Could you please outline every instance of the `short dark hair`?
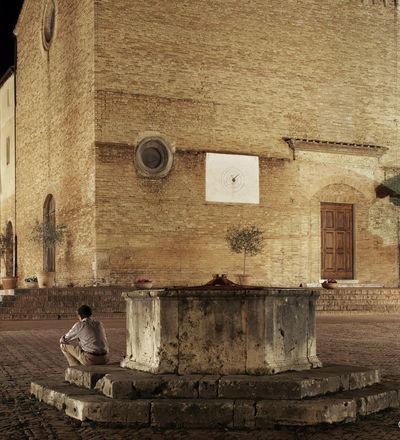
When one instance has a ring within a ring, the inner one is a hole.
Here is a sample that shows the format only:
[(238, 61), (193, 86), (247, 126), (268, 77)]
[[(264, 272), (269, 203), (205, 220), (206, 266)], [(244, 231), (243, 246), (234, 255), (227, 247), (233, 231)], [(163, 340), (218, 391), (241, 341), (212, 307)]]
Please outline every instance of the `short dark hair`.
[(90, 307), (91, 306), (85, 305), (81, 305), (78, 310), (78, 314), (82, 319), (85, 318), (89, 317), (92, 315), (92, 311)]

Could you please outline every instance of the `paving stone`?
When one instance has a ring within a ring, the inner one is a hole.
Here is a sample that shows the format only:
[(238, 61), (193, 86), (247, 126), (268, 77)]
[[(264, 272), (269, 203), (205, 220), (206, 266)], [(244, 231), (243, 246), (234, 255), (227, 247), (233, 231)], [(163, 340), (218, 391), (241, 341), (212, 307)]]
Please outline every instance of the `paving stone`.
[(234, 401), (230, 400), (205, 400), (201, 399), (191, 400), (160, 400), (152, 402), (151, 409), (151, 425), (158, 428), (175, 427), (183, 426), (187, 428), (204, 428), (233, 427), (233, 411)]
[[(196, 429), (180, 428), (122, 427), (112, 424), (83, 423), (65, 416), (63, 412), (29, 397), (30, 381), (35, 378), (57, 374), (62, 378), (66, 367), (65, 360), (59, 350), (58, 343), (60, 335), (70, 328), (73, 321), (60, 320), (56, 321), (0, 321), (0, 343), (1, 349), (0, 370), (0, 440), (22, 440), (28, 438), (34, 440), (129, 440), (136, 438), (143, 440), (185, 440), (189, 439), (204, 440), (388, 440), (399, 440), (400, 408), (393, 409), (369, 415), (355, 423), (324, 426), (273, 429), (268, 427), (257, 430)], [(336, 315), (317, 317), (318, 352), (323, 363), (355, 364), (372, 368), (381, 367), (385, 377), (391, 376), (399, 380), (399, 367), (400, 339), (397, 334), (400, 327), (400, 315), (371, 315), (352, 316)], [(110, 343), (112, 361), (118, 362), (125, 350), (125, 324), (123, 319), (106, 322), (107, 335)]]

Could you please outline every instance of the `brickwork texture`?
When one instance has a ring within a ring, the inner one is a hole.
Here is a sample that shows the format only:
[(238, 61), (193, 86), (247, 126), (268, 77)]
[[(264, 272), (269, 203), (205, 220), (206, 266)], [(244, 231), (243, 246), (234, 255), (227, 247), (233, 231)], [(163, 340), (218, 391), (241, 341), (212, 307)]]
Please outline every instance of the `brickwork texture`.
[[(182, 2), (109, 0), (57, 0), (55, 34), (49, 51), (44, 50), (40, 35), (45, 0), (27, 0), (18, 23), (17, 200), (18, 265), (21, 274), (36, 270), (41, 263), (42, 253), (26, 240), (35, 218), (40, 217), (45, 196), (51, 192), (56, 199), (57, 221), (68, 224), (68, 242), (57, 249), (57, 276), (60, 283), (84, 283), (93, 277), (105, 278), (109, 283), (125, 284), (142, 275), (153, 279), (156, 285), (197, 284), (210, 280), (212, 272), (227, 273), (232, 279), (241, 269), (241, 256), (230, 253), (224, 239), (226, 228), (235, 223), (257, 223), (265, 230), (266, 244), (263, 254), (249, 259), (249, 270), (256, 284), (290, 286), (317, 281), (321, 278), (320, 202), (350, 203), (354, 205), (354, 277), (363, 283), (378, 282), (390, 287), (399, 284), (398, 257), (397, 211), (387, 199), (376, 199), (375, 188), (385, 177), (384, 167), (397, 167), (399, 154), (398, 9), (393, 1), (334, 0), (278, 1), (203, 0)], [(260, 201), (258, 205), (209, 203), (205, 202), (205, 153), (209, 152), (252, 154), (260, 156)], [(142, 178), (133, 164), (136, 144), (148, 135), (160, 135), (175, 148), (174, 166), (168, 176), (161, 179)], [(297, 152), (295, 157), (283, 137), (381, 145), (390, 148), (382, 158), (308, 151)]]

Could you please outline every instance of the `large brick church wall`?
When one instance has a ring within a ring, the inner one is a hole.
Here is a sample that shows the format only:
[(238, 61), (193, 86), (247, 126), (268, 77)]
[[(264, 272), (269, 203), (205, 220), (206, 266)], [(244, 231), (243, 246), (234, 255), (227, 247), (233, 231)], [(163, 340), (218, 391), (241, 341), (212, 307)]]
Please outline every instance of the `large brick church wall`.
[[(71, 0), (57, 3), (56, 35), (48, 53), (43, 50), (40, 39), (41, 11), (35, 5), (43, 2), (30, 0), (18, 28), (19, 57), (17, 83), (19, 100), (17, 114), (17, 224), (20, 272), (33, 271), (42, 257), (25, 239), (32, 220), (40, 215), (46, 193), (55, 194), (58, 220), (69, 225), (68, 243), (57, 250), (57, 269), (59, 281), (85, 283), (93, 276), (92, 268), (109, 282), (123, 284), (141, 275), (153, 278), (158, 285), (205, 283), (215, 271), (233, 275), (241, 270), (241, 257), (230, 253), (224, 240), (226, 228), (234, 223), (258, 223), (265, 231), (266, 245), (262, 254), (249, 260), (249, 270), (257, 283), (291, 286), (320, 279), (320, 201), (355, 204), (355, 277), (361, 282), (377, 282), (390, 286), (398, 283), (396, 231), (385, 223), (395, 221), (396, 212), (387, 200), (376, 200), (375, 187), (385, 178), (385, 168), (398, 165), (399, 68), (397, 63), (398, 11), (392, 1), (331, 0), (283, 1), (201, 0), (194, 2), (103, 0), (94, 2)], [(253, 154), (260, 156), (260, 201), (259, 205), (210, 203), (205, 201), (205, 153), (209, 152)], [(147, 135), (161, 135), (177, 150), (171, 174), (159, 180), (140, 177), (134, 165), (134, 148)], [(383, 158), (297, 151), (295, 159), (283, 137), (374, 144), (391, 147)], [(44, 167), (45, 172), (36, 172), (38, 166)]]
[(16, 139), (16, 228), (18, 243), (18, 273), (21, 285), (24, 277), (31, 276), (43, 268), (43, 252), (40, 246), (30, 241), (30, 233), (36, 220), (43, 220), (43, 205), (47, 195), (52, 193), (56, 206), (56, 222), (67, 224), (68, 230), (66, 242), (57, 248), (56, 270), (60, 282), (81, 282), (90, 280), (95, 241), (94, 225), (95, 217), (94, 170), (94, 32), (94, 3), (89, 0), (76, 0), (57, 1), (55, 34), (49, 51), (45, 50), (42, 43), (42, 18), (46, 1), (26, 0), (16, 30), (18, 40)]

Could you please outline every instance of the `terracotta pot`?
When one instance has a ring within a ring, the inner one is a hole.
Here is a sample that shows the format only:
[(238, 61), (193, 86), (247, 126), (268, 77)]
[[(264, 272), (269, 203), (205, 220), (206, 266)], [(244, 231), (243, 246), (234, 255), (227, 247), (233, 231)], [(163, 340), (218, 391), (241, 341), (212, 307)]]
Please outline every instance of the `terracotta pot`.
[(328, 289), (334, 289), (338, 288), (338, 283), (333, 283), (323, 282), (322, 285), (323, 288)]
[(54, 286), (55, 272), (52, 272), (40, 271), (36, 274), (38, 281), (38, 287), (41, 288), (51, 288)]
[(17, 283), (18, 277), (2, 277), (2, 285), (4, 290), (13, 289), (14, 289), (17, 287)]
[(238, 281), (239, 285), (246, 286), (250, 285), (251, 275), (249, 275), (237, 274)]

